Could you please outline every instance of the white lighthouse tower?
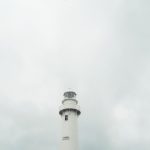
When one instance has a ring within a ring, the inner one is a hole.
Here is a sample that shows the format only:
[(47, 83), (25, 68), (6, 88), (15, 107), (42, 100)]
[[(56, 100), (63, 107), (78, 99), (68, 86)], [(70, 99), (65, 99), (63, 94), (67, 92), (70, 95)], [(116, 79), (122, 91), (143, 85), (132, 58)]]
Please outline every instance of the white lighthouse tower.
[(62, 130), (61, 145), (60, 150), (78, 150), (78, 139), (77, 132), (78, 134), (77, 127), (77, 121), (78, 117), (80, 114), (80, 109), (78, 105), (77, 106), (78, 102), (76, 99), (76, 93), (71, 91), (69, 91), (64, 93), (64, 98), (62, 102), (62, 105), (60, 106), (59, 113), (61, 116), (62, 126)]

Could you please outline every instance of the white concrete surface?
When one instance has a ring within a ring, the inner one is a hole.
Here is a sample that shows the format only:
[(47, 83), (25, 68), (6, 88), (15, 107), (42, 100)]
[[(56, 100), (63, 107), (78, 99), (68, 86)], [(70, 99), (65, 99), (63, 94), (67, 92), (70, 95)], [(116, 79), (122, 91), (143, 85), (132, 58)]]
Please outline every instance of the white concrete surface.
[[(78, 103), (76, 99), (73, 98), (75, 97), (69, 98), (71, 97), (67, 98), (65, 97), (63, 101), (62, 100), (62, 104), (59, 109), (59, 112), (61, 116), (62, 126), (62, 134), (61, 141), (60, 150), (78, 150), (78, 127), (77, 123), (78, 117), (80, 114), (80, 109), (78, 105), (76, 104)], [(66, 121), (65, 119), (66, 116)]]

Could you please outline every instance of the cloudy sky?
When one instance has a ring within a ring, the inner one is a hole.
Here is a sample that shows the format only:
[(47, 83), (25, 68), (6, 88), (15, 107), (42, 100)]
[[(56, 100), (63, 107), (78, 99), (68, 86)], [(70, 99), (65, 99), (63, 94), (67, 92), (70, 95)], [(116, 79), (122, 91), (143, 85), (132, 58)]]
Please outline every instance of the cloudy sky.
[(1, 0), (0, 3), (0, 150), (60, 150), (59, 145), (61, 137), (60, 134), (60, 117), (58, 114), (58, 109), (63, 98), (63, 92), (69, 89), (76, 91), (78, 100), (82, 110), (82, 114), (79, 118), (79, 138), (80, 150), (150, 150), (150, 121), (149, 117), (150, 111), (150, 31), (150, 2), (147, 0), (44, 0)]

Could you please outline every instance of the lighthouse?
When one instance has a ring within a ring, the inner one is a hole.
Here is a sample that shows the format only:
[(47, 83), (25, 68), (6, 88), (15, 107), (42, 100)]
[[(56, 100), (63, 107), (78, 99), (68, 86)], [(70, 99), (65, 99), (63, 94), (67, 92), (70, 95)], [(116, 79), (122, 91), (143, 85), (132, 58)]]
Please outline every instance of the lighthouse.
[(79, 116), (81, 112), (80, 111), (80, 107), (78, 105), (78, 101), (76, 99), (76, 93), (72, 91), (68, 91), (64, 93), (64, 99), (62, 100), (62, 104), (59, 109), (59, 113), (61, 117), (62, 129), (61, 137), (61, 141), (60, 150), (78, 150), (78, 127), (77, 123), (78, 117)]

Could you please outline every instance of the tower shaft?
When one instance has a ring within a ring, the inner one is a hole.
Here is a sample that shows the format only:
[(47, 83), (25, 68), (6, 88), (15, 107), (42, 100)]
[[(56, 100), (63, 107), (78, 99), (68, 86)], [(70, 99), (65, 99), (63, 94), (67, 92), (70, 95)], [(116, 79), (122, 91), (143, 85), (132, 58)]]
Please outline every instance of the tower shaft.
[(78, 117), (80, 114), (80, 109), (78, 105), (77, 106), (78, 101), (75, 98), (76, 94), (74, 92), (68, 91), (70, 92), (65, 92), (64, 95), (65, 97), (63, 101), (62, 100), (62, 105), (60, 106), (59, 113), (61, 115), (62, 129), (61, 146), (60, 150), (78, 150), (78, 128), (77, 121)]

